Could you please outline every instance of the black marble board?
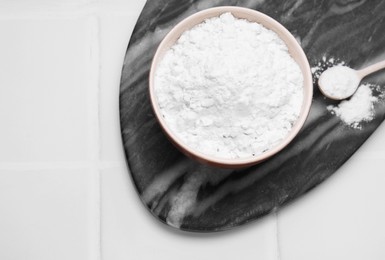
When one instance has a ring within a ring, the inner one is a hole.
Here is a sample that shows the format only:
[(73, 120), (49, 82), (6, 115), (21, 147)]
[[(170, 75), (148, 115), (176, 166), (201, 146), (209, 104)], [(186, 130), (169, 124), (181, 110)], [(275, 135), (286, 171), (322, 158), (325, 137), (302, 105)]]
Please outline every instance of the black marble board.
[[(314, 83), (314, 96), (311, 111), (305, 126), (293, 142), (279, 154), (262, 164), (243, 170), (229, 170), (210, 167), (198, 163), (181, 154), (168, 140), (162, 132), (151, 109), (148, 92), (148, 77), (151, 61), (158, 45), (168, 31), (182, 19), (198, 11), (212, 7), (228, 5), (247, 7), (260, 11), (272, 17), (284, 25), (300, 42), (312, 67), (320, 64), (322, 69), (332, 65), (326, 61), (333, 57), (335, 62), (344, 61), (351, 67), (356, 68), (372, 63), (385, 54), (385, 0), (332, 0), (326, 1), (282, 0), (148, 0), (138, 21), (128, 47), (123, 66), (120, 90), (120, 107), (121, 129), (128, 166), (140, 198), (156, 218), (169, 225), (186, 231), (209, 232), (226, 230), (255, 220), (277, 209), (303, 195), (337, 171), (379, 126), (385, 118), (385, 103), (382, 99), (375, 104), (375, 119), (367, 123), (363, 123), (361, 129), (352, 128), (342, 123), (339, 118), (327, 111), (326, 107), (333, 103), (321, 95)], [(385, 71), (366, 78), (365, 81), (385, 86)]]

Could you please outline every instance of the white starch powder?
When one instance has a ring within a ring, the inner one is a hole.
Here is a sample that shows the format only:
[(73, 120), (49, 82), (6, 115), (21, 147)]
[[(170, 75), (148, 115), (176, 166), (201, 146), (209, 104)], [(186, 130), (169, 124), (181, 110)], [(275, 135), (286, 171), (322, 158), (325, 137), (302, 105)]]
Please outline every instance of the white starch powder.
[(204, 154), (226, 159), (244, 158), (259, 155), (279, 144), (288, 134), (299, 116), (303, 99), (303, 75), (298, 65), (290, 55), (286, 45), (277, 34), (259, 24), (236, 18), (230, 13), (225, 13), (219, 17), (208, 19), (184, 33), (165, 55), (158, 67), (155, 75), (154, 88), (163, 117), (171, 131), (183, 142), (191, 148)]
[(372, 91), (369, 84), (363, 84), (357, 89), (356, 93), (352, 96), (350, 100), (343, 101), (337, 106), (328, 106), (327, 109), (333, 113), (340, 117), (343, 122), (351, 127), (359, 129), (361, 127), (360, 124), (362, 122), (367, 122), (371, 121), (374, 117), (374, 103), (379, 100), (372, 95)]
[[(342, 101), (337, 105), (328, 105), (327, 110), (340, 118), (343, 123), (355, 129), (362, 129), (362, 122), (369, 122), (373, 120), (375, 115), (375, 111), (374, 104), (384, 99), (385, 95), (382, 87), (371, 84), (363, 83), (357, 89), (357, 90), (350, 99)], [(345, 78), (342, 88), (339, 90), (342, 96), (346, 96), (346, 93), (352, 90), (357, 88), (349, 84), (358, 84), (355, 79), (356, 75), (355, 71), (353, 70), (354, 75), (351, 75), (354, 79), (349, 78), (350, 72), (346, 73), (340, 69), (345, 68), (350, 69), (345, 62), (333, 57), (327, 58), (324, 56), (316, 66), (312, 68), (313, 77), (316, 81), (319, 77), (319, 76), (324, 74), (323, 70), (330, 71), (334, 68), (337, 68), (328, 76), (330, 82), (337, 81), (341, 77)], [(378, 97), (374, 96), (372, 88), (373, 89), (380, 93)], [(336, 74), (338, 74), (333, 77), (331, 75)]]
[(337, 98), (344, 99), (353, 95), (357, 88), (360, 82), (360, 80), (355, 70), (352, 69), (346, 66), (335, 66), (328, 69), (320, 76), (319, 83), (322, 87), (322, 91), (328, 96)]

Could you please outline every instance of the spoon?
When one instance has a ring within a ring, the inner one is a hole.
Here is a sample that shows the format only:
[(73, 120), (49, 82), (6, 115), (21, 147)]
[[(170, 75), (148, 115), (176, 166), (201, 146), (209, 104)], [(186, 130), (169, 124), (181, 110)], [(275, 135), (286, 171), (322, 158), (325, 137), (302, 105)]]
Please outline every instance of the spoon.
[(331, 99), (336, 100), (341, 100), (346, 99), (353, 95), (356, 91), (362, 79), (371, 74), (375, 72), (385, 68), (385, 61), (382, 61), (367, 67), (360, 70), (355, 70), (348, 67), (340, 65), (332, 67), (323, 72), (320, 77), (318, 82), (319, 88), (323, 95)]

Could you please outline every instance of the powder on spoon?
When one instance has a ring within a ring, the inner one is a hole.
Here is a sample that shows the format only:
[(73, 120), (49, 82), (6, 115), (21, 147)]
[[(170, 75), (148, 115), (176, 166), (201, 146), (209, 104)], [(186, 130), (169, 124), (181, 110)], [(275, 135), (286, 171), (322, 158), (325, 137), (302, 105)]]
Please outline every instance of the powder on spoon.
[(332, 97), (343, 99), (347, 98), (354, 94), (360, 81), (359, 77), (357, 75), (356, 71), (348, 67), (344, 66), (335, 66), (324, 71), (319, 79), (319, 85), (322, 86), (322, 90), (327, 96)]
[(298, 65), (290, 55), (287, 46), (276, 33), (257, 23), (235, 18), (231, 13), (225, 13), (219, 17), (211, 18), (183, 33), (179, 39), (166, 53), (155, 74), (154, 89), (161, 112), (168, 127), (183, 143), (200, 153), (226, 159), (244, 158), (258, 155), (278, 145), (289, 133), (299, 116), (303, 100), (303, 75)]

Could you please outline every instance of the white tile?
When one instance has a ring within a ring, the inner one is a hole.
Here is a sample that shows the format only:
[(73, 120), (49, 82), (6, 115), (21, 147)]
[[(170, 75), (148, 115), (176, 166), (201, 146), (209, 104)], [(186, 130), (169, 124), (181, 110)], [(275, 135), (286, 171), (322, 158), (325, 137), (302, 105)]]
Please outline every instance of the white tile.
[(143, 259), (175, 260), (184, 259), (188, 260), (237, 259), (254, 259), (277, 260), (275, 216), (270, 216), (258, 222), (230, 232), (211, 234), (194, 234), (176, 231), (165, 226), (151, 215), (139, 200), (129, 175), (123, 163), (121, 168), (108, 169), (102, 172), (101, 184), (102, 196), (101, 224), (102, 244), (102, 259), (134, 259), (138, 260)]
[(129, 39), (136, 23), (137, 18), (142, 9), (135, 5), (135, 7), (130, 14), (118, 15), (102, 14), (101, 19), (101, 62), (100, 117), (101, 153), (101, 159), (105, 161), (120, 161), (124, 160), (122, 153), (122, 144), (120, 128), (119, 107), (119, 91), (121, 74), (123, 62)]
[(385, 149), (385, 125), (383, 125), (357, 153), (332, 177), (301, 199), (295, 202), (279, 212), (278, 217), (279, 242), (282, 260), (305, 260), (310, 259), (314, 260), (367, 259), (376, 260), (385, 259), (385, 188), (385, 176), (383, 168)]
[(87, 102), (86, 96), (87, 84), (87, 62), (90, 58), (89, 43), (87, 39), (87, 19), (70, 19), (38, 20), (22, 19), (0, 20), (1, 39), (0, 44), (0, 69), (1, 73), (0, 82), (0, 119), (1, 123), (0, 136), (0, 162), (9, 161), (49, 161), (82, 160), (86, 158), (86, 143), (87, 129), (86, 124)]
[(61, 260), (83, 260), (88, 259), (89, 241), (88, 233), (90, 218), (88, 211), (88, 191), (87, 174), (79, 170), (11, 171), (0, 170), (0, 259), (15, 260), (23, 259), (38, 260)]

